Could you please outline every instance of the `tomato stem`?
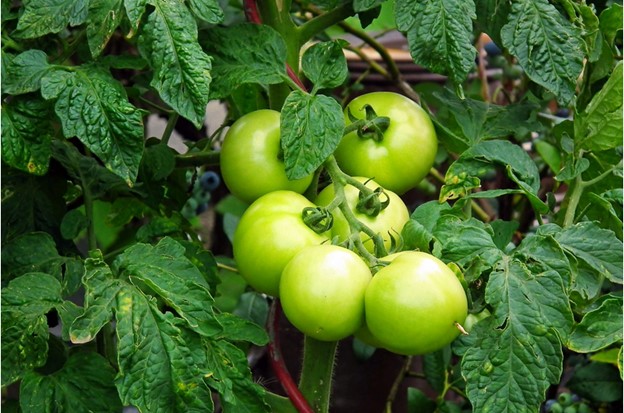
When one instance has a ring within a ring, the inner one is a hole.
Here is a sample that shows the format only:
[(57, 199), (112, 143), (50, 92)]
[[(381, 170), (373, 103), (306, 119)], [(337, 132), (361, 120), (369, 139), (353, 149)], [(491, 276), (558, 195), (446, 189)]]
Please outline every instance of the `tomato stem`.
[(398, 393), (399, 388), (401, 384), (410, 371), (410, 367), (412, 363), (412, 356), (407, 356), (402, 367), (394, 381), (388, 396), (386, 403), (385, 412), (390, 413), (392, 412), (392, 405)]
[(455, 327), (460, 331), (462, 335), (469, 335), (469, 334), (465, 329), (459, 322), (455, 322)]
[(338, 341), (329, 342), (321, 341), (306, 336), (304, 342), (304, 351), (302, 369), (299, 387), (310, 402), (315, 412), (326, 413), (329, 411), (329, 407), (332, 383), (332, 378), (335, 361), (335, 357)]
[(299, 413), (314, 413), (308, 402), (298, 388), (292, 377), (288, 371), (281, 353), (279, 338), (279, 318), (281, 311), (281, 306), (278, 299), (275, 299), (270, 308), (267, 323), (267, 327), (270, 340), (268, 347), (270, 358), (270, 364), (278, 380), (294, 406)]

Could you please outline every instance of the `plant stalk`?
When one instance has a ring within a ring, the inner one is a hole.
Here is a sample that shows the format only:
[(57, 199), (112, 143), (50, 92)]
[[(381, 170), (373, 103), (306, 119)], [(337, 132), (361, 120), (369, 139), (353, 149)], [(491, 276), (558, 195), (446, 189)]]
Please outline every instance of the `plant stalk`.
[(312, 408), (318, 413), (325, 413), (329, 412), (329, 408), (331, 392), (333, 371), (337, 346), (337, 341), (330, 342), (320, 341), (310, 337), (306, 336), (304, 342), (304, 352), (301, 377), (299, 387), (301, 391), (310, 402)]

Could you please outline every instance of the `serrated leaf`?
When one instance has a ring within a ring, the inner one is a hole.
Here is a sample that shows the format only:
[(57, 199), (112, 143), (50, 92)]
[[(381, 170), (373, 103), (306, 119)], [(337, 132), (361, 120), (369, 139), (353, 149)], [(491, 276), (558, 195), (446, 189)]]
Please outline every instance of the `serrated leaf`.
[(448, 371), (452, 354), (449, 345), (444, 348), (434, 352), (423, 355), (423, 371), (427, 381), (436, 392), (440, 392), (444, 391), (444, 387), (448, 381), (449, 372)]
[(438, 221), (443, 214), (448, 213), (452, 213), (452, 209), (448, 203), (440, 203), (436, 201), (429, 201), (417, 207), (411, 215), (410, 220), (404, 226), (401, 233), (404, 243), (404, 249), (418, 249), (422, 251), (429, 251), (431, 241), (433, 241), (433, 231)]
[(70, 210), (64, 217), (61, 223), (60, 231), (63, 237), (68, 240), (71, 240), (79, 236), (83, 230), (87, 229), (89, 222), (89, 220), (81, 209), (75, 208), (77, 209)]
[(254, 83), (267, 84), (281, 83), (286, 75), (286, 68), (285, 64), (287, 51), (285, 43), (277, 31), (268, 26), (251, 24), (241, 24), (224, 28), (218, 27), (202, 32), (200, 43), (214, 60), (212, 73), (214, 79), (209, 96), (214, 99), (228, 96), (232, 91), (242, 84)]
[(536, 195), (540, 187), (540, 180), (539, 171), (535, 163), (523, 148), (508, 141), (497, 140), (483, 141), (467, 149), (448, 169), (445, 178), (445, 183), (440, 193), (440, 200), (442, 201), (463, 196), (480, 184), (478, 177), (484, 174), (496, 166), (504, 166), (511, 179), (515, 180), (525, 192)]
[(612, 231), (601, 228), (594, 222), (582, 222), (563, 229), (554, 235), (556, 239), (566, 251), (577, 259), (585, 263), (597, 274), (605, 277), (615, 283), (622, 284), (623, 280), (623, 244), (615, 235)]
[(501, 106), (468, 98), (460, 99), (456, 94), (445, 88), (442, 92), (437, 92), (432, 95), (439, 101), (440, 105), (448, 109), (444, 118), (433, 117), (434, 123), (441, 124), (456, 133), (448, 134), (442, 134), (442, 141), (447, 148), (453, 152), (460, 153), (481, 141), (506, 137), (514, 134), (519, 128), (536, 127), (533, 116), (538, 106), (527, 102), (513, 104), (506, 106)]
[(219, 323), (223, 328), (223, 332), (219, 337), (231, 341), (246, 341), (261, 346), (267, 344), (269, 340), (265, 330), (257, 324), (230, 313), (222, 313), (217, 315), (217, 319)]
[(17, 97), (2, 105), (2, 138), (1, 142), (2, 154), (2, 160), (8, 165), (25, 172), (36, 175), (43, 175), (47, 173), (51, 154), (50, 144), (52, 137), (50, 132), (52, 128), (50, 120), (51, 112), (49, 105), (39, 97), (30, 95)]
[(164, 238), (155, 246), (144, 244), (135, 244), (114, 260), (113, 269), (115, 273), (129, 277), (130, 281), (134, 283), (138, 280), (146, 285), (159, 296), (185, 320), (193, 331), (208, 337), (214, 336), (222, 331), (222, 327), (214, 314), (212, 307), (214, 300), (209, 291), (203, 277), (195, 265), (184, 256), (184, 247), (170, 238)]
[(521, 0), (513, 2), (508, 23), (501, 29), (501, 36), (504, 46), (515, 56), (529, 78), (554, 94), (560, 104), (567, 105), (572, 101), (575, 93), (576, 81), (582, 70), (584, 55), (579, 30), (575, 27), (559, 13), (555, 7), (546, 0)]
[(20, 387), (20, 405), (23, 412), (44, 412), (49, 411), (50, 406), (56, 406), (56, 412), (63, 413), (94, 411), (101, 412), (119, 412), (122, 407), (120, 400), (113, 382), (115, 371), (107, 360), (96, 352), (79, 352), (71, 355), (67, 361), (61, 369), (49, 375), (32, 372), (25, 376)]
[(280, 119), (281, 146), (284, 152), (284, 160), (287, 178), (293, 180), (302, 178), (314, 172), (334, 151), (341, 140), (345, 124), (344, 117), (339, 103), (331, 97), (321, 95), (313, 96), (299, 90), (295, 90), (289, 94), (283, 106)]
[(501, 47), (503, 43), (500, 36), (501, 28), (507, 23), (508, 17), (511, 11), (511, 2), (508, 0), (475, 0), (475, 6), (478, 11), (475, 23), (475, 33), (484, 32), (482, 33), (487, 33), (497, 46)]
[(184, 339), (181, 331), (171, 313), (163, 314), (157, 309), (154, 302), (135, 289), (127, 285), (118, 291), (116, 298), (116, 328), (118, 340), (118, 358), (119, 370), (115, 382), (123, 404), (137, 406), (139, 410), (160, 413), (197, 413), (214, 411), (209, 388), (203, 384), (204, 366), (195, 365), (191, 351)]
[(148, 0), (124, 0), (124, 4), (127, 15), (131, 26), (131, 30), (127, 37), (132, 37), (138, 32), (140, 24), (142, 23), (143, 17), (146, 7)]
[(61, 296), (61, 285), (58, 280), (48, 274), (37, 272), (33, 272), (22, 275), (10, 282), (7, 287), (3, 288), (1, 297), (2, 359), (1, 367), (2, 387), (10, 384), (22, 377), (25, 373), (43, 365), (47, 359), (48, 345), (48, 327), (45, 314), (63, 303)]
[(88, 2), (85, 0), (29, 0), (24, 2), (24, 11), (21, 15), (18, 22), (17, 28), (14, 34), (17, 37), (30, 39), (40, 37), (49, 33), (58, 33), (64, 29), (69, 25), (74, 27), (86, 22)]
[(222, 22), (224, 18), (224, 13), (222, 9), (218, 0), (189, 0), (189, 6), (194, 15), (208, 23), (215, 24)]
[(407, 391), (407, 395), (408, 413), (434, 413), (436, 410), (436, 403), (432, 400), (428, 398), (426, 394), (419, 389), (414, 387), (408, 387)]
[(343, 41), (330, 41), (315, 44), (306, 50), (302, 58), (302, 69), (307, 78), (314, 84), (314, 90), (330, 88), (335, 88), (343, 84), (348, 75), (348, 69), (345, 55), (342, 49), (343, 45)]
[(121, 22), (125, 14), (124, 4), (124, 0), (89, 0), (87, 26), (87, 39), (90, 51), (93, 58), (97, 58), (104, 49), (114, 32)]
[(209, 97), (209, 88), (211, 80), (211, 58), (203, 52), (197, 40), (197, 25), (189, 10), (182, 2), (175, 0), (152, 0), (154, 10), (148, 17), (138, 41), (139, 50), (141, 54), (148, 62), (154, 72), (150, 85), (157, 90), (161, 98), (177, 112), (192, 122), (198, 130), (202, 125), (206, 107)]
[(93, 197), (98, 198), (107, 193), (120, 193), (129, 192), (129, 189), (125, 181), (120, 177), (104, 167), (94, 159), (81, 154), (75, 146), (66, 141), (54, 140), (52, 144), (53, 157), (60, 162), (72, 178), (81, 183), (83, 187), (88, 187)]
[(622, 97), (623, 93), (623, 64), (619, 62), (606, 83), (602, 88), (592, 99), (585, 109), (583, 113), (575, 117), (575, 141), (577, 148), (595, 151), (601, 151), (611, 149), (622, 145), (623, 125)]
[(261, 294), (254, 291), (248, 291), (250, 292), (245, 292), (238, 297), (238, 302), (235, 309), (233, 310), (233, 314), (260, 325), (265, 325), (268, 316), (269, 306), (265, 297)]
[(606, 42), (610, 47), (614, 47), (614, 41), (617, 35), (618, 31), (621, 31), (623, 27), (623, 6), (614, 2), (613, 4), (601, 12), (599, 19), (600, 21), (599, 26)]
[(450, 215), (444, 215), (438, 220), (433, 232), (441, 256), (446, 260), (455, 262), (460, 265), (468, 263), (479, 256), (486, 259), (490, 265), (494, 265), (502, 256), (501, 252), (493, 241), (493, 231), (489, 226), (473, 218), (466, 220), (462, 220), (457, 217)]
[(76, 136), (96, 155), (102, 160), (107, 168), (125, 180), (128, 185), (132, 186), (136, 178), (143, 150), (143, 128), (142, 111), (130, 104), (123, 88), (108, 72), (94, 66), (85, 66), (72, 72), (56, 71), (42, 78), (42, 96), (46, 99), (56, 99), (55, 112), (61, 121), (65, 137), (70, 138)]
[(562, 246), (558, 243), (552, 235), (546, 234), (542, 234), (538, 232), (537, 234), (531, 234), (524, 238), (520, 244), (514, 251), (514, 255), (521, 261), (529, 263), (538, 263), (548, 269), (556, 271), (561, 277), (566, 289), (569, 288), (573, 281), (572, 269), (572, 265)]
[(406, 32), (411, 56), (415, 63), (423, 66), (433, 72), (447, 75), (457, 84), (463, 82), (474, 66), (476, 51), (472, 44), (472, 19), (476, 18), (474, 1), (450, 0), (435, 0), (431, 1), (417, 0), (396, 0), (395, 14), (398, 30)]
[(574, 372), (574, 376), (570, 379), (567, 385), (570, 390), (582, 397), (599, 402), (614, 402), (622, 399), (622, 381), (617, 369), (609, 364), (592, 362), (579, 368)]
[(575, 327), (566, 344), (568, 348), (576, 352), (583, 353), (595, 352), (604, 348), (612, 344), (622, 340), (623, 335), (622, 331), (623, 321), (622, 310), (623, 302), (621, 297), (613, 297), (603, 301), (598, 308), (585, 314), (580, 322)]
[(483, 326), (474, 330), (479, 332), (474, 345), (467, 350), (462, 361), (462, 373), (467, 381), (466, 391), (475, 411), (484, 412), (526, 412), (537, 411), (550, 384), (558, 383), (562, 370), (563, 355), (558, 334), (567, 333), (572, 324), (573, 317), (561, 278), (557, 272), (551, 271), (534, 274), (520, 261), (505, 256), (491, 274), (486, 290), (486, 300), (494, 309), (494, 316), (482, 321)]
[(47, 57), (46, 53), (40, 50), (32, 49), (24, 52), (12, 58), (6, 68), (3, 68), (6, 72), (2, 85), (2, 93), (12, 94), (13, 95), (22, 94), (39, 90), (42, 77), (53, 68), (47, 61)]
[(61, 268), (64, 258), (58, 254), (54, 240), (48, 233), (42, 232), (32, 232), (20, 236), (6, 243), (2, 247), (1, 259), (2, 265), (2, 278), (4, 282), (30, 272), (39, 272), (48, 274), (61, 281)]
[(353, 3), (353, 7), (354, 11), (359, 12), (369, 10), (374, 8), (382, 4), (384, 0), (354, 0)]
[(66, 210), (66, 203), (63, 196), (67, 188), (67, 180), (64, 176), (49, 174), (41, 177), (23, 173), (13, 168), (2, 167), (2, 223), (1, 228), (3, 242), (24, 234), (35, 231), (45, 231), (58, 241), (62, 239), (58, 228)]

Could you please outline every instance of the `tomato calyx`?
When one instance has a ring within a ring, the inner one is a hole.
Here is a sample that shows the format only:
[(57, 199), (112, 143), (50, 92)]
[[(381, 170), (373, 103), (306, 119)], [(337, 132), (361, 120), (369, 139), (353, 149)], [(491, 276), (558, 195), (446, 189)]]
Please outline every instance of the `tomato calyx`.
[(326, 208), (320, 207), (307, 207), (302, 210), (302, 218), (305, 224), (314, 231), (319, 234), (329, 231), (333, 225), (333, 216), (330, 211)]
[(371, 139), (377, 142), (382, 142), (384, 135), (384, 133), (390, 125), (390, 118), (385, 116), (378, 116), (372, 106), (366, 103), (362, 108), (366, 112), (365, 119), (358, 119), (352, 114), (350, 109), (346, 110), (353, 127), (357, 132), (358, 137), (362, 139)]
[(358, 202), (356, 206), (357, 211), (372, 217), (375, 217), (390, 204), (390, 199), (382, 187), (379, 187), (371, 192), (369, 191), (360, 191), (358, 197)]

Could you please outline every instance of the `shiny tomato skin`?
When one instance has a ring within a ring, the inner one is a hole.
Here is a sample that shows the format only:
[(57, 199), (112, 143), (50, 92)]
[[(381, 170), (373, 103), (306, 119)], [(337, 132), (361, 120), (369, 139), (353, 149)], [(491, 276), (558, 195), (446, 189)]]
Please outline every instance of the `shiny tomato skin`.
[[(397, 238), (400, 234), (403, 227), (409, 220), (409, 211), (405, 204), (399, 196), (393, 192), (388, 190), (385, 191), (390, 201), (388, 206), (380, 212), (377, 216), (373, 217), (357, 211), (357, 205), (359, 194), (359, 190), (355, 187), (351, 185), (346, 185), (344, 189), (347, 202), (357, 219), (382, 236), (386, 249), (389, 249), (391, 245), (391, 235)], [(333, 237), (338, 237), (339, 242), (346, 240), (350, 234), (349, 224), (341, 211), (337, 208), (332, 211), (334, 219), (331, 231)], [(328, 206), (335, 197), (334, 185), (330, 185), (321, 191), (315, 200), (315, 203), (320, 206)], [(367, 234), (361, 233), (361, 238), (368, 251), (374, 252), (374, 244)], [(354, 177), (362, 183), (366, 182), (366, 186), (373, 190), (377, 189), (380, 185), (374, 181), (361, 177)], [(385, 198), (381, 195), (382, 202)]]
[(344, 136), (335, 152), (335, 156), (341, 168), (350, 175), (371, 177), (382, 186), (400, 195), (417, 186), (433, 166), (438, 147), (437, 135), (430, 117), (418, 104), (404, 96), (393, 92), (372, 92), (357, 97), (350, 102), (345, 109), (345, 117), (347, 126), (352, 123), (347, 114), (349, 110), (358, 119), (365, 119), (364, 105), (370, 105), (378, 116), (390, 117), (390, 125), (384, 133), (381, 141), (360, 138), (355, 131)]
[(321, 341), (336, 341), (350, 336), (361, 327), (364, 321), (364, 294), (372, 276), (367, 264), (356, 254), (348, 249), (333, 245), (308, 246), (297, 253), (284, 269), (280, 283), (280, 300), (285, 315), (292, 324), (306, 335)]
[(442, 348), (452, 342), (461, 333), (454, 323), (463, 324), (467, 315), (467, 299), (464, 289), (454, 273), (441, 261), (432, 255), (422, 252), (410, 251), (397, 254), (386, 259), (391, 263), (377, 272), (366, 291), (365, 302), (366, 324), (374, 336), (387, 349), (396, 353), (406, 355), (417, 355), (432, 352)]
[(220, 154), (220, 166), (223, 179), (227, 187), (233, 195), (249, 204), (264, 194), (278, 190), (288, 190), (302, 194), (312, 182), (312, 175), (296, 180), (289, 180), (286, 175), (284, 162), (279, 158), (280, 146), (280, 113), (272, 110), (262, 109), (247, 114), (235, 121), (226, 134), (222, 146)]
[(297, 252), (307, 246), (329, 242), (329, 234), (318, 234), (308, 227), (303, 221), (301, 213), (304, 208), (316, 206), (303, 196), (291, 191), (274, 191), (263, 196), (250, 205), (241, 218), (234, 235), (233, 244), (234, 257), (240, 273), (250, 286), (260, 292), (277, 297), (279, 293), (279, 281), (284, 267)]

